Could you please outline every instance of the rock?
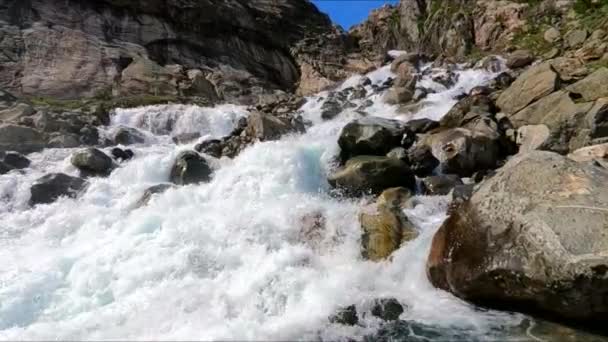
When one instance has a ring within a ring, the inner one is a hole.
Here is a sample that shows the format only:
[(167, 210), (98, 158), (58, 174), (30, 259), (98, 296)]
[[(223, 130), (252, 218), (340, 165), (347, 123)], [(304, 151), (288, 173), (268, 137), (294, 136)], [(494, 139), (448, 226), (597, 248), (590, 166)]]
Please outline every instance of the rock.
[(458, 175), (448, 174), (443, 174), (441, 175), (431, 176), (427, 177), (422, 180), (423, 193), (427, 195), (447, 195), (458, 185), (464, 184)]
[(453, 211), (434, 237), (427, 264), (428, 277), (434, 285), (478, 305), (545, 314), (571, 322), (586, 323), (605, 323), (608, 311), (608, 281), (605, 274), (608, 269), (606, 224), (608, 218), (608, 172), (603, 168), (590, 164), (581, 164), (551, 152), (534, 151), (513, 158), (492, 177), (482, 183), (469, 200)]
[(172, 139), (175, 144), (185, 144), (190, 143), (200, 138), (201, 134), (198, 132), (195, 132), (191, 133), (183, 133), (173, 136)]
[(392, 158), (376, 156), (357, 156), (348, 160), (344, 168), (330, 176), (328, 180), (331, 186), (341, 189), (350, 195), (359, 195), (369, 193), (376, 194), (387, 188), (402, 186), (413, 190), (415, 186), (415, 180), (414, 175), (406, 163), (400, 160)]
[(356, 309), (355, 305), (351, 305), (346, 307), (338, 309), (336, 313), (328, 318), (331, 323), (346, 325), (354, 325), (358, 324), (358, 318)]
[(215, 158), (220, 158), (222, 155), (222, 140), (213, 139), (211, 140), (207, 140), (200, 143), (195, 146), (195, 150), (200, 153), (204, 153), (209, 155)]
[(342, 129), (338, 142), (341, 149), (341, 154), (344, 160), (356, 155), (385, 155), (393, 148), (401, 145), (401, 141), (404, 135), (412, 134), (406, 126), (400, 121), (374, 117), (368, 117), (356, 120), (349, 123)]
[(492, 73), (496, 73), (501, 71), (502, 69), (503, 71), (503, 62), (498, 56), (492, 55), (491, 56), (487, 56), (482, 59), (477, 63), (476, 62), (476, 67)]
[(403, 211), (402, 207), (405, 202), (413, 194), (408, 189), (402, 188), (392, 188), (383, 192), (376, 203), (363, 208), (359, 215), (359, 219), (363, 233), (361, 241), (362, 247), (362, 254), (364, 258), (374, 261), (379, 261), (385, 259), (393, 252), (399, 248), (402, 242), (411, 240), (417, 237), (418, 233)]
[(408, 156), (407, 151), (405, 148), (401, 147), (395, 147), (385, 155), (388, 156), (386, 157), (398, 159), (408, 163)]
[(16, 123), (19, 123), (21, 119), (32, 116), (36, 112), (32, 106), (26, 103), (18, 102), (7, 108), (0, 107), (0, 121)]
[(558, 42), (561, 38), (561, 34), (560, 31), (553, 27), (551, 27), (545, 31), (543, 36), (545, 41), (549, 43), (554, 43)]
[(439, 123), (441, 127), (452, 128), (463, 126), (474, 119), (483, 116), (490, 116), (496, 112), (496, 109), (492, 100), (488, 96), (481, 94), (468, 96), (463, 98), (450, 109), (441, 119)]
[(72, 165), (79, 169), (83, 175), (100, 176), (106, 176), (110, 174), (114, 167), (112, 159), (101, 151), (95, 148), (86, 148), (88, 149), (80, 150), (72, 155), (71, 160)]
[(48, 147), (55, 148), (73, 148), (81, 146), (81, 142), (80, 141), (78, 135), (71, 133), (61, 133), (52, 135), (48, 142)]
[(218, 100), (218, 96), (216, 91), (213, 85), (210, 81), (206, 79), (202, 71), (197, 69), (192, 69), (187, 72), (188, 82), (181, 86), (183, 94), (186, 96), (192, 96), (203, 97), (208, 99), (214, 102)]
[(438, 127), (439, 127), (439, 122), (427, 118), (408, 120), (406, 124), (410, 131), (416, 134), (421, 134), (426, 133)]
[(396, 104), (407, 103), (413, 99), (414, 95), (414, 90), (410, 89), (409, 87), (393, 86), (385, 95), (383, 99), (387, 104)]
[(496, 137), (477, 131), (460, 128), (454, 128), (436, 134), (432, 136), (431, 150), (434, 156), (440, 163), (440, 168), (443, 173), (452, 173), (464, 177), (471, 176), (475, 171), (491, 169), (496, 167), (501, 157), (500, 145)]
[(582, 101), (594, 101), (602, 97), (608, 97), (608, 85), (608, 68), (602, 67), (583, 79), (565, 88), (571, 93), (578, 94), (578, 95)]
[(542, 123), (538, 125), (529, 125), (521, 126), (517, 131), (516, 142), (519, 147), (519, 153), (523, 153), (528, 152), (539, 149), (541, 147), (546, 144), (550, 136), (550, 131), (548, 127)]
[(597, 100), (593, 106), (586, 115), (586, 119), (587, 123), (591, 130), (589, 135), (592, 139), (608, 137), (608, 98), (602, 98)]
[(589, 70), (586, 66), (584, 62), (577, 58), (559, 57), (547, 61), (558, 74), (561, 81), (568, 82), (573, 82), (581, 79), (585, 77), (589, 74)]
[(559, 84), (559, 76), (553, 69), (550, 63), (545, 62), (531, 67), (519, 76), (499, 97), (497, 101), (497, 106), (504, 112), (509, 115), (514, 113), (522, 109), (531, 103), (551, 93), (556, 90)]
[(571, 48), (575, 48), (578, 47), (584, 43), (587, 38), (588, 35), (588, 31), (584, 29), (575, 29), (566, 33), (564, 37), (564, 41), (567, 47)]
[(321, 110), (321, 115), (322, 119), (327, 120), (333, 119), (335, 117), (343, 110), (343, 104), (342, 104), (335, 99), (329, 99), (322, 105)]
[[(515, 79), (514, 78), (510, 73), (506, 72), (502, 72), (489, 82), (488, 86), (492, 89), (498, 90), (502, 90), (505, 89), (511, 85)], [(475, 94), (471, 94), (469, 95), (473, 95)]]
[(298, 218), (298, 225), (300, 228), (298, 234), (298, 241), (306, 244), (314, 249), (319, 250), (323, 241), (326, 229), (326, 222), (327, 220), (323, 212), (319, 210), (314, 210), (303, 215)]
[(248, 118), (248, 124), (246, 130), (248, 136), (261, 141), (267, 141), (279, 139), (282, 135), (302, 130), (293, 126), (289, 121), (270, 115), (259, 112), (252, 112)]
[(119, 161), (125, 161), (129, 160), (133, 158), (134, 154), (132, 150), (128, 149), (112, 148), (111, 153), (114, 158), (115, 159)]
[(511, 69), (515, 69), (524, 67), (530, 65), (535, 59), (534, 55), (530, 51), (526, 50), (517, 50), (508, 55), (506, 63), (507, 67)]
[(150, 187), (144, 191), (144, 193), (140, 199), (139, 199), (135, 205), (135, 208), (139, 208), (147, 205), (152, 198), (155, 194), (161, 194), (170, 189), (176, 187), (172, 184), (164, 183), (160, 184), (158, 184)]
[(0, 151), (15, 151), (21, 153), (28, 153), (41, 151), (45, 146), (45, 141), (43, 135), (38, 131), (29, 127), (22, 126), (11, 124), (0, 124)]
[(114, 143), (118, 145), (126, 145), (124, 146), (135, 144), (139, 144), (145, 142), (145, 136), (141, 132), (136, 129), (129, 127), (121, 127), (116, 130), (113, 136)]
[(400, 315), (404, 312), (403, 306), (394, 298), (382, 298), (375, 300), (371, 311), (372, 315), (381, 319), (385, 321), (394, 321), (398, 320)]
[(7, 165), (14, 169), (22, 169), (26, 168), (30, 166), (31, 162), (29, 159), (22, 155), (18, 153), (14, 152), (9, 152), (4, 154), (2, 158), (2, 162)]
[(0, 175), (5, 174), (9, 172), (14, 169), (13, 167), (1, 161), (0, 162)]
[(58, 198), (62, 196), (72, 197), (76, 197), (78, 192), (84, 189), (87, 182), (80, 178), (73, 177), (60, 173), (51, 173), (53, 174), (48, 174), (36, 180), (30, 189), (31, 193), (31, 197), (29, 201), (30, 205), (42, 204), (46, 204), (54, 202)]
[(175, 184), (180, 185), (196, 184), (203, 182), (208, 182), (211, 178), (212, 171), (205, 159), (196, 152), (186, 150), (188, 151), (183, 151), (178, 155), (170, 173), (170, 181)]
[(419, 177), (423, 177), (430, 174), (439, 166), (440, 162), (435, 158), (430, 147), (426, 145), (418, 143), (408, 152), (409, 165), (412, 171), (415, 175)]
[(608, 143), (603, 143), (605, 144), (600, 144), (586, 147), (576, 150), (567, 155), (568, 158), (577, 162), (587, 162), (595, 160), (602, 161), (607, 164), (608, 160)]

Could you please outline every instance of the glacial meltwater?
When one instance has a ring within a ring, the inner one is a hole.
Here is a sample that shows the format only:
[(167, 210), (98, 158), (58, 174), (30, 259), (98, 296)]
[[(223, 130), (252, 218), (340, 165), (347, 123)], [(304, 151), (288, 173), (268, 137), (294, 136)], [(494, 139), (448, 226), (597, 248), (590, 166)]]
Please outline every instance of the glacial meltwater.
[[(362, 115), (349, 107), (332, 120), (323, 121), (319, 113), (327, 92), (309, 98), (300, 111), (308, 126), (305, 134), (292, 134), (275, 141), (254, 143), (233, 159), (207, 157), (215, 171), (210, 183), (177, 187), (154, 196), (145, 207), (135, 205), (147, 187), (168, 181), (171, 166), (178, 152), (193, 148), (194, 144), (176, 145), (170, 136), (182, 133), (201, 133), (199, 141), (227, 136), (239, 120), (249, 114), (246, 107), (224, 104), (209, 108), (185, 105), (168, 105), (116, 110), (106, 134), (122, 126), (135, 127), (145, 135), (145, 143), (130, 146), (136, 157), (123, 163), (106, 178), (90, 178), (88, 188), (76, 198), (62, 198), (50, 204), (29, 207), (30, 187), (35, 180), (50, 171), (78, 175), (69, 158), (76, 149), (49, 149), (30, 155), (31, 167), (0, 176), (0, 340), (378, 340), (426, 341), (431, 340), (550, 340), (557, 328), (534, 331), (539, 323), (525, 315), (480, 309), (430, 285), (425, 273), (425, 264), (433, 234), (446, 216), (448, 197), (418, 197), (416, 207), (405, 212), (421, 233), (383, 262), (365, 261), (361, 256), (361, 230), (356, 216), (365, 199), (340, 198), (330, 194), (326, 176), (334, 169), (338, 135), (345, 124)], [(427, 118), (437, 120), (456, 103), (456, 97), (491, 79), (495, 75), (480, 69), (459, 70), (456, 84), (448, 88), (431, 80), (434, 70), (423, 77), (421, 85), (434, 90), (417, 110), (404, 114), (382, 101), (383, 92), (372, 90), (392, 76), (387, 66), (369, 74), (368, 97), (352, 101), (358, 105), (369, 99), (374, 103), (365, 110), (371, 115), (402, 119)], [(405, 308), (399, 322), (387, 324), (370, 314), (373, 299), (395, 297)], [(357, 326), (346, 326), (327, 320), (338, 308), (354, 304), (361, 317)], [(322, 215), (325, 219), (323, 229), (314, 239), (302, 234), (303, 216)], [(361, 75), (345, 81), (343, 88), (359, 83)]]

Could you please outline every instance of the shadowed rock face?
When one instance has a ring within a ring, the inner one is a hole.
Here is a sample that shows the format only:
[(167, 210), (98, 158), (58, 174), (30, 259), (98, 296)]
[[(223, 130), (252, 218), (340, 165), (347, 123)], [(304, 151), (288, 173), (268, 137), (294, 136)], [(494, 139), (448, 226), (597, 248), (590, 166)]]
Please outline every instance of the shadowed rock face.
[[(309, 1), (295, 0), (202, 0), (198, 1), (184, 0), (66, 0), (6, 0), (0, 7), (0, 45), (6, 52), (0, 59), (3, 68), (0, 72), (0, 85), (18, 94), (70, 98), (94, 95), (121, 80), (123, 71), (133, 62), (142, 58), (151, 60), (162, 66), (178, 64), (190, 69), (212, 70), (216, 71), (235, 70), (240, 72), (240, 83), (294, 90), (300, 78), (299, 59), (306, 44), (301, 44), (297, 51), (289, 51), (308, 35), (321, 36), (335, 33), (329, 18), (317, 10)], [(165, 83), (179, 83), (181, 75), (172, 74), (169, 70)], [(338, 45), (334, 52), (342, 51), (342, 41), (338, 38), (330, 43)]]

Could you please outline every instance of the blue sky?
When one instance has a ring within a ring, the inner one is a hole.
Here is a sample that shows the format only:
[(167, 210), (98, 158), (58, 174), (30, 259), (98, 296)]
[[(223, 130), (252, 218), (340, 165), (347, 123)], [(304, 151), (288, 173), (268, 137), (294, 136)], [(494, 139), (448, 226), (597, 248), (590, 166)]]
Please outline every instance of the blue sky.
[(353, 25), (361, 22), (366, 18), (371, 10), (382, 6), (383, 4), (388, 3), (394, 4), (398, 2), (397, 0), (312, 0), (313, 3), (323, 12), (327, 13), (335, 23), (340, 25), (347, 30)]

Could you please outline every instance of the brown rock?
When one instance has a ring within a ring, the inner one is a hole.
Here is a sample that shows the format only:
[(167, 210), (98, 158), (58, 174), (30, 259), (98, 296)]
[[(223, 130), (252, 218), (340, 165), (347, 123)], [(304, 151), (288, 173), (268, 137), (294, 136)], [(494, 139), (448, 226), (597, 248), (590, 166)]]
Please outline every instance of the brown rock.
[(511, 86), (504, 91), (497, 100), (497, 105), (501, 110), (507, 114), (512, 114), (522, 109), (531, 103), (551, 93), (556, 90), (559, 84), (559, 76), (554, 70), (550, 63), (545, 62), (530, 68), (523, 73), (513, 82)]

